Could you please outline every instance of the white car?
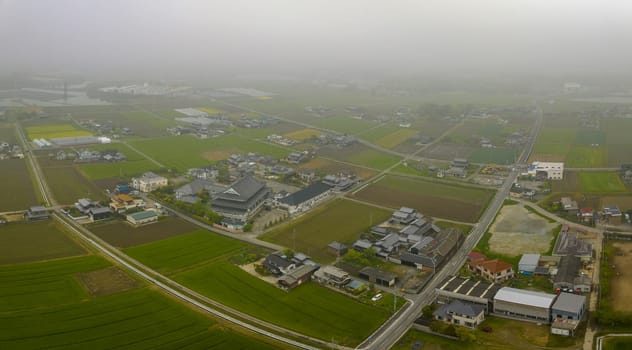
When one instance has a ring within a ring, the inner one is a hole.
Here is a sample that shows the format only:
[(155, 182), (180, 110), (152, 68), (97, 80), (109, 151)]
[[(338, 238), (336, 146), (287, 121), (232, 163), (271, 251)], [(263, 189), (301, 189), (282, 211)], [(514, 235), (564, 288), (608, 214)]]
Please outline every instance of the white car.
[(375, 296), (373, 296), (371, 300), (374, 302), (375, 302), (381, 299), (382, 298), (382, 294), (380, 293), (376, 294)]

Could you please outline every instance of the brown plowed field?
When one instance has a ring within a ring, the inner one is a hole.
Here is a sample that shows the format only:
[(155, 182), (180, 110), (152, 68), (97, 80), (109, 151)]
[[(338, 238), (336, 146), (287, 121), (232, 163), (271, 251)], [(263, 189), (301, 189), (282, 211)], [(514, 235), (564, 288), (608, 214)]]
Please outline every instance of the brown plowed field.
[(393, 208), (398, 208), (404, 206), (413, 208), (426, 215), (448, 219), (467, 222), (476, 222), (484, 206), (478, 203), (473, 202), (459, 201), (452, 199), (427, 194), (421, 195), (414, 193), (383, 186), (378, 183), (372, 185), (356, 194), (356, 197), (362, 200)]
[(119, 222), (107, 223), (92, 227), (91, 231), (107, 242), (117, 247), (125, 248), (164, 239), (196, 230), (198, 227), (183, 220), (171, 217), (152, 224), (138, 227), (133, 227), (125, 222)]

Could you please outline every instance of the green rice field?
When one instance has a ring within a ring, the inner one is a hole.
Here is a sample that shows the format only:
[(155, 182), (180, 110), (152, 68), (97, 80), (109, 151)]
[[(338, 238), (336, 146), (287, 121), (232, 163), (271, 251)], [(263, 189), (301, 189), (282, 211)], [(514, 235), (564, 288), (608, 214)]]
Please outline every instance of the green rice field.
[(301, 251), (311, 256), (317, 261), (326, 262), (332, 261), (335, 257), (327, 252), (327, 245), (333, 241), (337, 241), (349, 244), (358, 239), (361, 233), (367, 230), (372, 225), (376, 225), (386, 220), (393, 212), (360, 203), (342, 199), (327, 204), (314, 210), (298, 219), (262, 236), (262, 239), (290, 247), (295, 247), (297, 251)]
[(52, 259), (77, 255), (86, 253), (84, 249), (68, 237), (62, 230), (57, 222), (50, 220), (26, 223), (14, 223), (0, 226), (0, 264), (28, 262), (32, 261)]

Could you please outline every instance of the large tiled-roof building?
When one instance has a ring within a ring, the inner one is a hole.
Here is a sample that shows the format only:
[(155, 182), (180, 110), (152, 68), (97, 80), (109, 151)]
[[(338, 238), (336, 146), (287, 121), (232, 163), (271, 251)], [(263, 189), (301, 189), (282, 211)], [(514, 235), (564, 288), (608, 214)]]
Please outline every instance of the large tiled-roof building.
[(211, 206), (214, 211), (226, 219), (221, 223), (230, 228), (241, 229), (245, 225), (247, 221), (255, 215), (261, 208), (272, 191), (263, 183), (258, 181), (251, 176), (246, 176), (234, 182), (228, 189), (216, 194), (212, 200)]

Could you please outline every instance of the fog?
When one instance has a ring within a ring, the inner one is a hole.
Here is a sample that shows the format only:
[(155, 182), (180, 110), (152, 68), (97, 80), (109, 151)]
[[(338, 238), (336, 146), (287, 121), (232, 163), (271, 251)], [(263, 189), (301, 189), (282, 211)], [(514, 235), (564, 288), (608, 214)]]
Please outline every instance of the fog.
[(120, 78), (126, 77), (181, 78), (219, 74), (316, 72), (320, 71), (413, 74), (434, 74), (477, 75), (515, 73), (520, 74), (630, 74), (632, 65), (632, 1), (535, 0), (439, 1), (295, 0), (158, 1), (154, 0), (0, 0), (0, 73), (65, 71)]

